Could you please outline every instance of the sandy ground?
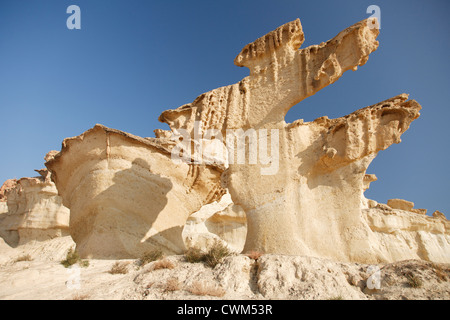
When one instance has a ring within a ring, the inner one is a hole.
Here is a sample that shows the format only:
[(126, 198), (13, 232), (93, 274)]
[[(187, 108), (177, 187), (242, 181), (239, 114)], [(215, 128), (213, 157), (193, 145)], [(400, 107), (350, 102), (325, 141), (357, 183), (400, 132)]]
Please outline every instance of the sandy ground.
[[(355, 299), (359, 300), (392, 299), (398, 300), (411, 299), (450, 299), (450, 264), (438, 264), (417, 260), (409, 260), (383, 265), (368, 265), (353, 263), (342, 263), (310, 257), (272, 255), (264, 255), (255, 260), (243, 255), (236, 255), (227, 257), (213, 269), (202, 263), (186, 263), (184, 256), (171, 256), (143, 265), (139, 265), (139, 260), (88, 260), (89, 266), (76, 265), (66, 269), (61, 263), (68, 251), (74, 244), (70, 237), (64, 237), (42, 242), (31, 242), (17, 248), (11, 248), (0, 239), (0, 300), (33, 299), (67, 300), (80, 299), (100, 300), (109, 299), (142, 300), (169, 299), (241, 299), (245, 300), (264, 299), (305, 299), (338, 300)], [(122, 268), (124, 273), (110, 273), (117, 264)]]

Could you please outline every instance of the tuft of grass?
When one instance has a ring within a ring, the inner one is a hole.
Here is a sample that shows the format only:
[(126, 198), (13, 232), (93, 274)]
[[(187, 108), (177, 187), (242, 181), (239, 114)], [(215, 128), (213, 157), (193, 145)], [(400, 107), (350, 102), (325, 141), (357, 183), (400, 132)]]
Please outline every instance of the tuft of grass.
[(29, 254), (28, 254), (21, 256), (14, 260), (14, 262), (28, 261), (32, 261), (33, 260)]
[(181, 285), (178, 279), (174, 277), (170, 278), (169, 278), (166, 283), (162, 286), (164, 292), (173, 292), (181, 289)]
[(438, 277), (439, 281), (448, 281), (448, 277), (447, 274), (440, 265), (436, 264), (433, 264), (432, 266), (437, 277)]
[(153, 270), (166, 269), (173, 269), (175, 268), (175, 264), (172, 262), (166, 259), (162, 259), (162, 260), (157, 261), (153, 264), (151, 269)]
[(223, 297), (225, 294), (225, 290), (212, 284), (209, 284), (204, 282), (198, 281), (196, 281), (192, 283), (192, 284), (188, 289), (189, 292), (195, 295), (202, 296), (208, 296)]
[(213, 268), (223, 260), (223, 258), (227, 257), (227, 256), (231, 255), (231, 252), (226, 245), (225, 246), (222, 242), (216, 241), (206, 254), (205, 257), (205, 263), (212, 268)]
[(201, 249), (194, 247), (192, 248), (190, 248), (186, 251), (185, 256), (186, 261), (190, 263), (194, 263), (203, 262), (204, 260), (205, 255), (203, 251)]
[(231, 251), (220, 241), (215, 241), (209, 250), (205, 253), (200, 250), (201, 249), (195, 248), (191, 248), (185, 253), (185, 257), (188, 262), (192, 263), (203, 262), (210, 267), (213, 268), (223, 260), (227, 256), (231, 255)]
[(407, 273), (409, 274), (406, 274), (407, 282), (410, 287), (415, 288), (420, 288), (423, 284), (419, 277), (411, 273)]
[(117, 261), (119, 262), (115, 262), (111, 268), (108, 272), (111, 274), (124, 274), (128, 273), (128, 268), (129, 262), (121, 262)]
[(66, 259), (62, 261), (61, 262), (62, 265), (67, 268), (77, 263), (82, 267), (88, 267), (89, 265), (89, 261), (85, 260), (82, 260), (77, 252), (71, 248), (71, 249), (68, 250), (66, 257)]
[(149, 251), (144, 254), (139, 260), (139, 265), (142, 266), (146, 264), (160, 259), (163, 258), (164, 254), (163, 254), (162, 250), (158, 249), (154, 249), (156, 250)]

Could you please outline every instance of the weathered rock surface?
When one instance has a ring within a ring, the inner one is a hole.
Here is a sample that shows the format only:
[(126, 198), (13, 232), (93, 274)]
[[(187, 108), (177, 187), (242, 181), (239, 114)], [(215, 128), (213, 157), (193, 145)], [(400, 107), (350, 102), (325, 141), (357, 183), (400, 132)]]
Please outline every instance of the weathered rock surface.
[(69, 210), (62, 205), (62, 199), (58, 196), (58, 192), (55, 185), (51, 182), (47, 169), (37, 170), (42, 176), (31, 178), (22, 178), (16, 181), (14, 187), (8, 188), (4, 195), (7, 200), (7, 211), (0, 215), (1, 235), (7, 243), (13, 246), (24, 244), (32, 240), (43, 240), (60, 236), (68, 235), (69, 219)]
[[(165, 299), (313, 299), (371, 300), (380, 299), (427, 299), (446, 300), (450, 299), (450, 264), (431, 263), (421, 260), (410, 260), (388, 264), (369, 265), (365, 264), (337, 262), (325, 259), (301, 256), (263, 255), (255, 261), (243, 255), (228, 256), (213, 269), (202, 263), (187, 263), (183, 256), (177, 255), (164, 258), (172, 268), (156, 268), (158, 261), (139, 267), (136, 260), (102, 260), (90, 259), (88, 267), (75, 266), (71, 269), (64, 268), (60, 263), (68, 249), (74, 245), (69, 237), (61, 237), (42, 242), (28, 243), (15, 249), (3, 246), (0, 238), (0, 299), (10, 300), (15, 299), (96, 299), (156, 300)], [(127, 264), (127, 274), (109, 274), (115, 263)], [(22, 258), (29, 255), (29, 259)]]
[(70, 208), (70, 233), (77, 245), (78, 252), (84, 257), (109, 258), (136, 258), (153, 249), (161, 249), (167, 253), (182, 253), (185, 249), (181, 233), (189, 215), (197, 211), (204, 205), (219, 199), (224, 192), (220, 185), (221, 169), (217, 167), (187, 164), (182, 162), (176, 163), (171, 160), (170, 153), (157, 139), (145, 139), (100, 125), (96, 126), (77, 137), (65, 139), (60, 153), (46, 163), (66, 207)]
[[(250, 68), (250, 76), (233, 85), (216, 89), (201, 95), (193, 103), (161, 113), (160, 120), (167, 123), (175, 134), (183, 130), (195, 139), (196, 135), (204, 136), (213, 129), (226, 138), (222, 140), (228, 149), (228, 168), (222, 178), (232, 197), (233, 202), (246, 212), (248, 228), (244, 251), (255, 250), (263, 252), (323, 257), (346, 261), (371, 262), (385, 261), (386, 256), (371, 244), (371, 230), (362, 217), (361, 209), (370, 206), (363, 194), (369, 182), (364, 180), (367, 168), (377, 153), (400, 141), (400, 136), (419, 115), (420, 105), (403, 94), (337, 119), (329, 119), (325, 116), (305, 124), (302, 119), (286, 125), (284, 117), (291, 107), (337, 80), (348, 70), (355, 70), (366, 63), (369, 55), (378, 47), (377, 37), (379, 30), (370, 27), (367, 21), (362, 21), (346, 29), (327, 42), (299, 50), (304, 38), (300, 21), (296, 20), (280, 27), (246, 46), (235, 59), (235, 64)], [(239, 149), (227, 134), (230, 129), (257, 130), (254, 141), (244, 140), (244, 149), (249, 150), (256, 145), (270, 141), (276, 147), (266, 151), (266, 159), (258, 154), (259, 163), (251, 160), (251, 154), (245, 162), (239, 162)]]
[[(421, 105), (402, 94), (336, 119), (322, 117), (310, 122), (298, 120), (288, 124), (283, 119), (290, 108), (337, 80), (348, 70), (355, 70), (366, 63), (370, 54), (378, 48), (378, 30), (367, 20), (359, 22), (341, 32), (329, 41), (300, 50), (305, 37), (299, 19), (282, 26), (244, 47), (234, 61), (237, 66), (250, 68), (250, 75), (238, 83), (216, 89), (201, 95), (191, 103), (162, 113), (158, 119), (168, 124), (171, 131), (155, 129), (156, 138), (142, 138), (98, 125), (77, 137), (65, 139), (62, 150), (48, 155), (46, 163), (65, 205), (71, 209), (70, 233), (83, 257), (134, 258), (151, 249), (160, 248), (171, 254), (183, 252), (187, 246), (207, 247), (216, 239), (224, 241), (236, 252), (254, 250), (266, 253), (302, 255), (365, 263), (389, 262), (414, 257), (436, 261), (447, 261), (448, 236), (445, 222), (436, 223), (425, 216), (421, 219), (395, 210), (391, 212), (413, 225), (400, 231), (403, 238), (393, 237), (387, 220), (382, 218), (387, 208), (364, 197), (364, 192), (377, 177), (366, 173), (368, 166), (379, 152), (400, 141), (400, 137), (419, 116)], [(387, 249), (386, 241), (400, 242), (403, 249)], [(412, 214), (425, 214), (425, 209), (415, 209), (411, 206), (404, 207)], [(227, 190), (232, 197), (219, 200)]]
[(371, 242), (372, 246), (383, 255), (385, 261), (397, 261), (411, 259), (419, 259), (436, 262), (444, 262), (448, 263), (450, 260), (450, 222), (446, 219), (431, 217), (402, 210), (391, 209), (386, 206), (381, 206), (363, 210), (363, 215), (367, 220), (367, 224), (373, 232), (374, 239)]
[(7, 213), (8, 211), (7, 203), (5, 202), (0, 202), (0, 215), (4, 213)]
[(5, 193), (10, 189), (15, 188), (15, 187), (17, 183), (17, 179), (7, 179), (0, 188), (0, 202), (6, 202), (6, 197)]
[(233, 203), (228, 193), (223, 196), (219, 202), (214, 203), (203, 206), (200, 210), (189, 217), (183, 230), (183, 238), (187, 247), (195, 247), (200, 248), (206, 251), (210, 247), (218, 240), (229, 247), (233, 252), (239, 253), (242, 252), (245, 242), (247, 230), (247, 225), (245, 212), (238, 206)]

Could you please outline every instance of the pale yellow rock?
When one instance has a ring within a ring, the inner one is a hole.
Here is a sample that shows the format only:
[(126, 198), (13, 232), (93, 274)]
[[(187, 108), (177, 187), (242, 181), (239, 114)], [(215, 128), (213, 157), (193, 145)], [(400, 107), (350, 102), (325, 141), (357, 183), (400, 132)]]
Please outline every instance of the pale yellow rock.
[(276, 147), (268, 164), (250, 163), (249, 159), (244, 163), (239, 163), (239, 146), (235, 148), (234, 141), (225, 140), (228, 151), (228, 169), (221, 178), (228, 189), (235, 204), (243, 208), (246, 213), (248, 228), (244, 251), (256, 250), (263, 252), (324, 257), (347, 261), (372, 262), (382, 261), (384, 257), (371, 243), (371, 230), (362, 218), (361, 209), (368, 206), (363, 195), (368, 181), (364, 181), (366, 170), (377, 153), (400, 141), (400, 136), (419, 115), (420, 105), (403, 94), (337, 119), (330, 119), (325, 116), (310, 122), (296, 121), (290, 124), (285, 124), (284, 117), (290, 108), (338, 79), (348, 70), (355, 70), (367, 62), (369, 54), (379, 47), (376, 40), (379, 30), (368, 27), (367, 21), (362, 21), (346, 29), (327, 42), (298, 50), (303, 41), (301, 22), (297, 20), (284, 25), (246, 46), (235, 60), (235, 65), (248, 67), (251, 75), (236, 84), (216, 89), (201, 95), (193, 102), (177, 109), (163, 112), (159, 119), (168, 124), (174, 133), (185, 129), (194, 139), (196, 134), (205, 134), (213, 128), (225, 137), (230, 129), (258, 130), (258, 141), (275, 141)]
[(5, 202), (0, 202), (0, 215), (8, 212), (8, 210), (7, 203)]
[(378, 180), (375, 174), (365, 174), (363, 181), (363, 190), (365, 191), (370, 188), (370, 183)]
[(111, 258), (136, 258), (151, 250), (160, 249), (168, 254), (182, 253), (185, 249), (181, 233), (189, 215), (197, 211), (204, 205), (219, 199), (224, 192), (220, 185), (221, 168), (202, 165), (192, 165), (171, 160), (170, 153), (158, 139), (145, 139), (100, 125), (96, 126), (77, 137), (65, 139), (60, 153), (46, 163), (65, 205), (70, 209), (70, 233), (77, 246), (77, 251), (84, 257)]
[(432, 214), (433, 217), (442, 219), (447, 220), (446, 216), (441, 212), (437, 210)]
[(222, 197), (220, 201), (203, 206), (198, 212), (192, 214), (187, 221), (183, 231), (183, 238), (187, 248), (195, 247), (200, 248), (205, 251), (213, 245), (216, 241), (220, 241), (227, 246), (234, 252), (238, 253), (242, 252), (245, 242), (247, 230), (246, 217), (245, 212), (238, 206), (233, 203), (228, 193)]
[(51, 181), (47, 169), (37, 170), (43, 176), (32, 178), (22, 178), (18, 180), (15, 187), (10, 189), (6, 193), (8, 211), (0, 216), (1, 233), (4, 238), (12, 246), (21, 245), (33, 240), (44, 240), (56, 237), (68, 235), (69, 221), (69, 210), (62, 205), (62, 199), (58, 196), (58, 192), (55, 185)]
[(412, 211), (413, 207), (414, 207), (414, 203), (406, 200), (400, 199), (390, 199), (389, 201), (388, 199), (387, 205), (394, 209), (398, 209), (408, 211)]
[(427, 213), (427, 209), (417, 209), (413, 208), (412, 210), (411, 208), (411, 212), (419, 214), (426, 215)]
[(421, 259), (436, 262), (450, 263), (450, 223), (448, 220), (432, 218), (425, 215), (414, 215), (402, 209), (401, 210), (395, 209), (385, 210), (374, 208), (366, 210), (363, 210), (363, 216), (367, 219), (367, 223), (373, 232), (374, 237), (371, 242), (371, 245), (384, 256), (386, 261), (397, 261), (409, 259)]

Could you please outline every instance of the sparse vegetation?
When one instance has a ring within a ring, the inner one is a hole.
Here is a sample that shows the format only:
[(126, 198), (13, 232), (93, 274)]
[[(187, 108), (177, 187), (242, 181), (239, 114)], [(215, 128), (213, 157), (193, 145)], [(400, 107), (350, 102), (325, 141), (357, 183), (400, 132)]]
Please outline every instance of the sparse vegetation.
[(175, 264), (171, 261), (166, 259), (161, 259), (163, 260), (156, 261), (152, 266), (152, 270), (167, 269), (173, 269), (175, 268)]
[(225, 290), (212, 284), (209, 284), (202, 281), (194, 281), (188, 290), (189, 292), (195, 295), (202, 296), (208, 296), (223, 297), (225, 294)]
[(68, 250), (66, 257), (66, 259), (62, 261), (61, 262), (62, 265), (67, 268), (77, 263), (82, 267), (88, 267), (89, 265), (89, 261), (87, 260), (82, 260), (77, 252), (71, 248), (71, 249)]
[(192, 263), (203, 262), (210, 267), (213, 268), (223, 260), (227, 256), (231, 255), (231, 251), (223, 243), (219, 241), (215, 241), (215, 243), (211, 247), (206, 253), (202, 252), (199, 248), (190, 248), (185, 254), (186, 261)]
[(190, 263), (194, 263), (203, 262), (205, 254), (203, 253), (201, 249), (194, 247), (192, 248), (190, 248), (186, 251), (185, 256), (186, 261)]
[(441, 266), (437, 264), (433, 264), (432, 266), (434, 270), (436, 275), (440, 281), (448, 281), (448, 276), (446, 272)]
[(216, 241), (206, 254), (205, 257), (205, 263), (212, 268), (213, 268), (218, 264), (226, 257), (230, 255), (231, 253), (227, 246), (225, 245), (221, 242)]
[(162, 286), (164, 292), (173, 292), (181, 289), (181, 285), (178, 279), (174, 277), (170, 278), (169, 278), (166, 283)]
[(158, 249), (154, 249), (156, 250), (149, 251), (144, 254), (139, 260), (139, 265), (142, 266), (149, 263), (160, 259), (163, 258), (164, 254), (163, 254), (162, 250)]
[(72, 299), (73, 300), (88, 300), (90, 296), (87, 294), (77, 294), (73, 296)]
[(20, 256), (13, 261), (15, 262), (27, 261), (31, 261), (33, 260), (29, 254), (24, 255)]
[(124, 274), (128, 273), (128, 268), (129, 262), (118, 262), (120, 261), (114, 263), (114, 264), (108, 272), (111, 274)]
[(418, 276), (411, 273), (408, 273), (404, 276), (406, 276), (408, 285), (413, 288), (420, 288), (423, 284), (419, 277)]

